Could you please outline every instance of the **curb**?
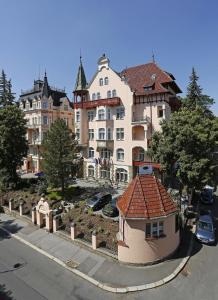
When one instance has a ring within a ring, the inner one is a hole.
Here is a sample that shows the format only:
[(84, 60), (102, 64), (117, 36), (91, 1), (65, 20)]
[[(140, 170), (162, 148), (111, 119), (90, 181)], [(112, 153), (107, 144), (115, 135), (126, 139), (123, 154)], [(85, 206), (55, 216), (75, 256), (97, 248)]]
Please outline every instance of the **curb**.
[(181, 271), (184, 268), (188, 261), (190, 257), (192, 249), (193, 243), (193, 237), (191, 240), (188, 251), (187, 250), (187, 255), (181, 262), (174, 271), (174, 272), (161, 280), (143, 285), (124, 287), (117, 287), (117, 288), (110, 286), (105, 283), (100, 282), (91, 277), (76, 269), (73, 269), (67, 266), (64, 262), (36, 246), (17, 235), (10, 232), (6, 229), (0, 226), (0, 230), (1, 229), (11, 236), (40, 253), (59, 264), (60, 265), (71, 272), (77, 275), (91, 283), (97, 287), (102, 289), (103, 290), (114, 293), (124, 293), (142, 291), (155, 288), (163, 285), (169, 282), (175, 278)]

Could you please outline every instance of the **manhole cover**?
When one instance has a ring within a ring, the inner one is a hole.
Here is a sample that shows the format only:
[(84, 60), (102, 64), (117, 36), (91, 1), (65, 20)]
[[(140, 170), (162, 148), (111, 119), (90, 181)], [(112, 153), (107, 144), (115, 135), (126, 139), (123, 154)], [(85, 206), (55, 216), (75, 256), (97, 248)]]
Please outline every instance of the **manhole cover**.
[(65, 262), (66, 265), (71, 268), (76, 268), (78, 266), (78, 262), (77, 264), (76, 262), (72, 260), (69, 260)]

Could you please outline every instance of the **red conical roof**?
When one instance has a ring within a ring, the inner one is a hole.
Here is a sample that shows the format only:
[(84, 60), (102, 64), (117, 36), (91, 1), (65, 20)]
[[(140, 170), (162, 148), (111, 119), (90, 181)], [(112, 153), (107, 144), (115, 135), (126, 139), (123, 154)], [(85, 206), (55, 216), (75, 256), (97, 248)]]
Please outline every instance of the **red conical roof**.
[(168, 215), (177, 211), (177, 206), (158, 179), (151, 175), (137, 175), (129, 185), (127, 189), (122, 196), (118, 200), (117, 206), (123, 216), (127, 218), (146, 218), (144, 219), (156, 218)]

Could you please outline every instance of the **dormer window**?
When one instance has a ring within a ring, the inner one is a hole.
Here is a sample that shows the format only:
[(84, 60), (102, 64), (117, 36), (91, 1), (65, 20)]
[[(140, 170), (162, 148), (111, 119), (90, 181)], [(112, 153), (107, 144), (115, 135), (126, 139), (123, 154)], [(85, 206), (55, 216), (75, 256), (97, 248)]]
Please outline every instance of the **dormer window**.
[(102, 86), (103, 86), (103, 78), (100, 78), (99, 81), (99, 85)]
[(43, 109), (47, 109), (48, 107), (48, 103), (46, 102), (42, 102), (42, 107)]
[(101, 98), (99, 91), (97, 94), (97, 100)]
[(108, 81), (108, 77), (105, 77), (104, 80), (104, 84), (107, 85), (108, 85), (109, 79)]
[(107, 91), (107, 98), (111, 98), (111, 91), (109, 91), (111, 90)]

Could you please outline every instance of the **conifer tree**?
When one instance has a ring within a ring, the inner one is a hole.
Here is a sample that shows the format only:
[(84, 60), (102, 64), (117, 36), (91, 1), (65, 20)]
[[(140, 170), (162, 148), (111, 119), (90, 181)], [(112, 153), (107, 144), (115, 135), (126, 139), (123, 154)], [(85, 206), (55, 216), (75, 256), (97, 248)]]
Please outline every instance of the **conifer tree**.
[(5, 106), (13, 104), (15, 97), (14, 98), (14, 93), (12, 93), (12, 87), (11, 80), (7, 80), (7, 77), (4, 71), (3, 69), (0, 78), (0, 107), (5, 107)]

